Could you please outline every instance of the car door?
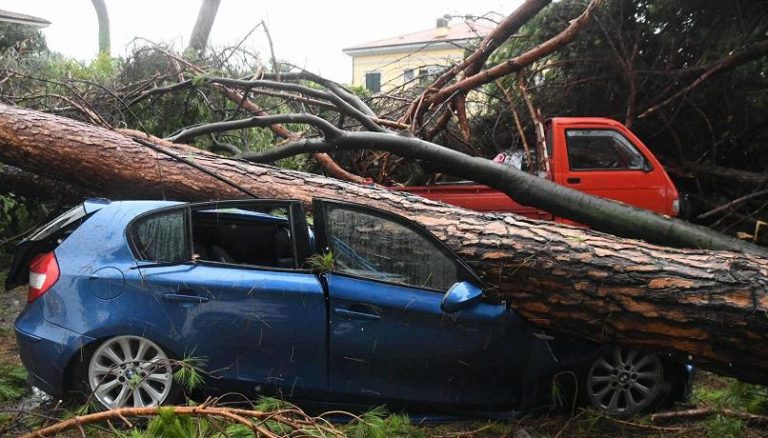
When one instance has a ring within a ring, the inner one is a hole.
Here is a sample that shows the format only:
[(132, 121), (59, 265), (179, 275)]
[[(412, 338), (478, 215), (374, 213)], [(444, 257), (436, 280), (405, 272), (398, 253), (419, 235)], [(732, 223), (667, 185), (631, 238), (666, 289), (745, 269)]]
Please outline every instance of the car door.
[(475, 274), (468, 268), (444, 245), (422, 227), (402, 217), (367, 207), (325, 200), (315, 200), (315, 225), (319, 246), (332, 254), (335, 268), (324, 276), (328, 288), (330, 309), (329, 384), (331, 391), (343, 393), (359, 401), (386, 400), (413, 403), (460, 405), (499, 405), (513, 402), (515, 395), (511, 384), (515, 370), (514, 362), (517, 328), (521, 321), (502, 304), (482, 302), (455, 313), (446, 313), (441, 310), (441, 301), (447, 290), (458, 281), (480, 282)]
[(559, 155), (558, 163), (557, 182), (567, 186), (593, 195), (615, 200), (654, 211), (666, 212), (668, 208), (666, 188), (667, 184), (662, 174), (654, 171), (652, 163), (635, 144), (616, 129), (585, 125), (570, 125), (561, 131), (561, 144), (566, 145), (566, 152)]
[[(308, 396), (326, 389), (325, 352), (325, 306), (323, 290), (315, 275), (299, 268), (308, 250), (307, 226), (301, 206), (294, 202), (264, 201), (231, 202), (199, 204), (160, 212), (138, 219), (131, 227), (133, 245), (139, 259), (138, 265), (144, 287), (153, 297), (154, 307), (163, 313), (164, 331), (185, 349), (184, 354), (202, 358), (215, 386), (219, 380), (245, 382), (240, 390), (282, 394), (292, 396)], [(290, 240), (277, 244), (275, 234), (279, 232)]]

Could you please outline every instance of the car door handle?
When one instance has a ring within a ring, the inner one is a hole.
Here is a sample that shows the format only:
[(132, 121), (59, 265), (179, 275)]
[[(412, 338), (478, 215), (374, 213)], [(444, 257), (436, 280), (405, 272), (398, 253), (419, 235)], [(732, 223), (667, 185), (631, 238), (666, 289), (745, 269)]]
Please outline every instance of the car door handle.
[(204, 303), (209, 301), (209, 297), (197, 296), (199, 295), (179, 294), (164, 294), (163, 297), (166, 300), (171, 302), (192, 303)]
[(352, 310), (344, 308), (335, 308), (334, 313), (340, 316), (345, 317), (349, 319), (374, 320), (378, 320), (381, 318), (378, 314), (366, 312)]
[(570, 177), (566, 179), (566, 182), (570, 184), (577, 184), (581, 183), (581, 178), (575, 177)]

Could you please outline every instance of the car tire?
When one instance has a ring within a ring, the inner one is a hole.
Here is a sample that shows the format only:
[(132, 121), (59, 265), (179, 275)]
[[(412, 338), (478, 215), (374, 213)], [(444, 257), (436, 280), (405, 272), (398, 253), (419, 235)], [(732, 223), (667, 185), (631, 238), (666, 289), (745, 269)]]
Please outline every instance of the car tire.
[(92, 402), (97, 408), (110, 409), (121, 407), (151, 407), (176, 402), (182, 390), (174, 380), (172, 360), (163, 348), (156, 343), (144, 337), (129, 335), (122, 335), (107, 339), (100, 343), (84, 349), (73, 372), (76, 381), (74, 390), (81, 400)]
[(660, 407), (667, 399), (671, 389), (671, 385), (665, 374), (667, 368), (661, 357), (655, 354), (633, 349), (615, 347), (608, 350), (600, 357), (592, 363), (587, 372), (584, 388), (588, 400), (592, 406), (601, 412), (614, 417), (630, 417)]

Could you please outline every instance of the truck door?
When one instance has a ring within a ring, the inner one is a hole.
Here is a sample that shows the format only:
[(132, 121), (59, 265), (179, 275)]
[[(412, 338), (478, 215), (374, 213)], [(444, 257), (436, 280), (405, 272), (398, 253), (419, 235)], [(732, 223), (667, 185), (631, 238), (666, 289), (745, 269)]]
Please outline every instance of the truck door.
[(556, 141), (558, 145), (565, 145), (557, 153), (555, 179), (558, 183), (589, 194), (623, 202), (631, 205), (665, 214), (671, 214), (667, 191), (668, 179), (662, 168), (645, 147), (633, 141), (617, 129), (603, 126), (575, 125), (565, 125), (556, 130)]

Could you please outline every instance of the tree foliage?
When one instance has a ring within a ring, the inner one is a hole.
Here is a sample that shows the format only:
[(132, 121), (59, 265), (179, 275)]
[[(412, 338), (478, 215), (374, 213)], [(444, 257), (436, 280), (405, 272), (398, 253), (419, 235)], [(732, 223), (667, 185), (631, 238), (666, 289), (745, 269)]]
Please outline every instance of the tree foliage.
[(21, 54), (38, 53), (47, 49), (45, 39), (41, 32), (33, 27), (10, 23), (0, 22), (0, 52), (7, 56), (9, 50), (13, 54)]

